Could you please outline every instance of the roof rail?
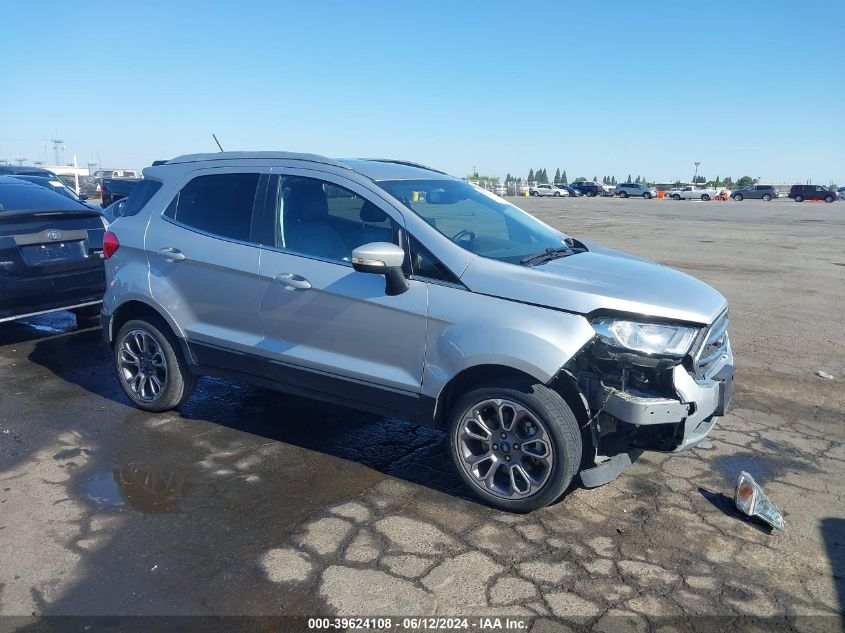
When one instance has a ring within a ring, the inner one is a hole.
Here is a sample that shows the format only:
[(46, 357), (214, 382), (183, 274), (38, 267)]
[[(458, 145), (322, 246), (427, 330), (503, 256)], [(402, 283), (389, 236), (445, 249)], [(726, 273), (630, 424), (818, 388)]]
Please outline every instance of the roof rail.
[(207, 153), (184, 155), (168, 160), (166, 164), (173, 164), (206, 161), (233, 160), (259, 160), (263, 159), (296, 160), (329, 165), (345, 169), (351, 169), (350, 167), (328, 157), (313, 154), (276, 151), (257, 151), (253, 152), (243, 151), (228, 151), (222, 152)]
[(388, 163), (419, 168), (445, 175), (449, 175), (446, 172), (430, 167), (426, 165), (414, 162), (394, 159), (369, 158), (359, 159), (376, 162)]

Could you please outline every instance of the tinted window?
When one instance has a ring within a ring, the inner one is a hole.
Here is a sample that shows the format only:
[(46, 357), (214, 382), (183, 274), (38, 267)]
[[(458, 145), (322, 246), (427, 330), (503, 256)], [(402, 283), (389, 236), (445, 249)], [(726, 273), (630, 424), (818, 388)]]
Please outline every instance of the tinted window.
[(187, 226), (222, 237), (243, 241), (249, 241), (253, 206), (259, 174), (255, 173), (230, 173), (216, 175), (200, 176), (190, 181), (177, 195), (166, 210), (165, 215)]
[(416, 276), (455, 283), (459, 282), (450, 270), (438, 260), (415, 238), (411, 237), (410, 242), (411, 261), (413, 274)]
[(91, 211), (91, 209), (81, 203), (46, 188), (29, 183), (22, 182), (13, 184), (0, 183), (0, 212), (12, 210), (78, 210)]
[(351, 253), (354, 248), (372, 242), (395, 242), (396, 224), (381, 208), (355, 193), (337, 185), (316, 179), (290, 176), (278, 178), (276, 194), (275, 234), (274, 247), (336, 261), (351, 261)]
[(143, 180), (132, 189), (123, 207), (119, 209), (119, 213), (114, 217), (135, 216), (161, 187), (161, 183), (155, 180)]

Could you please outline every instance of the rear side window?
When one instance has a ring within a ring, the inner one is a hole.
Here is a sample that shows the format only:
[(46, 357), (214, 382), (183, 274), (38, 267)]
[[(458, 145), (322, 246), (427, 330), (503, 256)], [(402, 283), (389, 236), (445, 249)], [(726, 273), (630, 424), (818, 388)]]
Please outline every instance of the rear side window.
[(221, 237), (242, 241), (249, 241), (252, 213), (259, 177), (259, 173), (230, 173), (195, 177), (185, 186), (167, 208), (164, 215), (186, 226)]
[(162, 183), (155, 180), (143, 180), (135, 186), (130, 193), (120, 212), (120, 217), (131, 216), (137, 215), (146, 204), (161, 187)]

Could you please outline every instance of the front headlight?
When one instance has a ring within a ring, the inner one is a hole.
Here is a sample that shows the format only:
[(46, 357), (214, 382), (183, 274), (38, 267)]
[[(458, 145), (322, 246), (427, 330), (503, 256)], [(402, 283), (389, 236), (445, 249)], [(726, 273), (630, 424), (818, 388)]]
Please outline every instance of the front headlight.
[(592, 325), (600, 339), (609, 346), (639, 352), (650, 355), (662, 355), (682, 358), (690, 349), (698, 333), (698, 328), (661, 324), (644, 323), (632, 321), (608, 318), (594, 321)]

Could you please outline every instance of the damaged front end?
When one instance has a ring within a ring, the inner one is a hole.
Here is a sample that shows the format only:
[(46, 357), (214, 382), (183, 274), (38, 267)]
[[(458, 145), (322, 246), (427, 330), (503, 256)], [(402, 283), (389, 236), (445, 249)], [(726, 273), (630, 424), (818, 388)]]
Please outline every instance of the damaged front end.
[(641, 322), (623, 318), (603, 317), (592, 322), (597, 335), (564, 369), (576, 379), (590, 411), (588, 429), (595, 452), (595, 466), (581, 472), (584, 486), (593, 487), (612, 481), (645, 450), (675, 452), (694, 447), (706, 437), (720, 416), (725, 414), (731, 400), (734, 369), (728, 334), (728, 319), (726, 311), (706, 328), (683, 325)]

